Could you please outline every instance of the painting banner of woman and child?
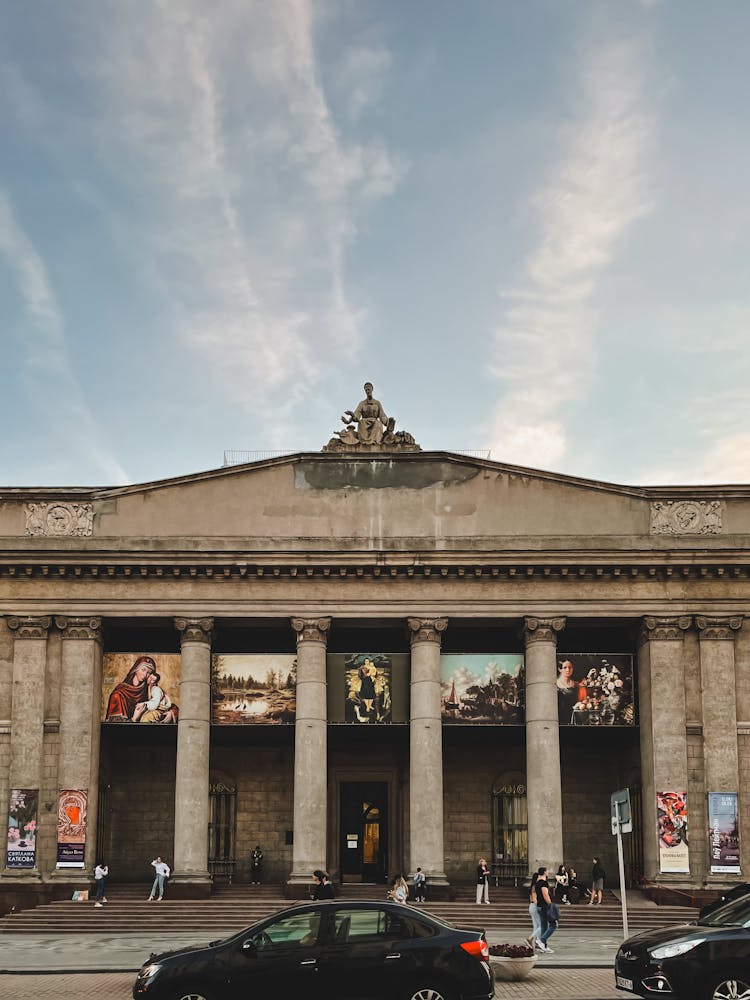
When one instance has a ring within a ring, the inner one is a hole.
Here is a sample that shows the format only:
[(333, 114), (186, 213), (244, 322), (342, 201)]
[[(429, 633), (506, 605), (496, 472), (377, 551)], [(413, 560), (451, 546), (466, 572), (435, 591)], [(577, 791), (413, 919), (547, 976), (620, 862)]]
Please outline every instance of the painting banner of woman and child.
[(357, 724), (389, 724), (392, 720), (391, 658), (387, 654), (355, 653), (346, 656), (344, 662), (345, 690), (345, 722)]
[(211, 675), (212, 701), (212, 724), (294, 724), (296, 711), (296, 677), (297, 659), (294, 654), (219, 654), (212, 656)]
[(524, 721), (524, 657), (518, 654), (446, 654), (441, 656), (441, 675), (442, 717), (444, 723), (506, 725), (521, 725)]
[(181, 658), (179, 654), (151, 654), (114, 653), (105, 655), (103, 669), (104, 721), (108, 723), (137, 723), (178, 724), (179, 708), (173, 699), (178, 694), (181, 672)]
[(62, 790), (59, 796), (57, 830), (57, 868), (84, 868), (84, 863), (87, 819), (87, 790)]
[(635, 726), (635, 711), (633, 691), (633, 659), (631, 654), (600, 654), (578, 653), (568, 654), (557, 662), (558, 719), (561, 726)]
[(718, 793), (708, 792), (708, 803), (710, 866), (711, 873), (740, 873), (739, 835), (738, 828), (738, 793)]
[(37, 789), (10, 789), (6, 865), (7, 869), (33, 869), (35, 865), (37, 820), (38, 816), (38, 800), (39, 794)]
[(657, 805), (660, 873), (690, 873), (689, 861), (687, 793), (682, 791), (657, 791)]

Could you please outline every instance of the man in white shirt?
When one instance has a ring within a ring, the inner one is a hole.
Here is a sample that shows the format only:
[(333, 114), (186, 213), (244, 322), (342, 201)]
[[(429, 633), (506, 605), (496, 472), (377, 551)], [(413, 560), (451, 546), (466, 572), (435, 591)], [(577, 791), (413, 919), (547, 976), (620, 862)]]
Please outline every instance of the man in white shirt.
[(155, 869), (155, 878), (148, 901), (156, 900), (160, 901), (163, 899), (165, 879), (169, 877), (171, 873), (168, 865), (159, 856), (150, 863)]

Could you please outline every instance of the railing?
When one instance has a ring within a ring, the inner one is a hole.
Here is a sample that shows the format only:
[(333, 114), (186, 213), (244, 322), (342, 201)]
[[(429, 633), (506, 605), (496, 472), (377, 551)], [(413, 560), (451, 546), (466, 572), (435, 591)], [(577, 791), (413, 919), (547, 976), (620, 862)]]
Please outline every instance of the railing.
[(209, 873), (213, 879), (217, 877), (226, 877), (231, 886), (232, 880), (235, 873), (236, 861), (232, 859), (223, 859), (221, 860), (209, 860)]
[(243, 464), (296, 454), (301, 450), (299, 449), (285, 449), (273, 451), (258, 451), (224, 450), (223, 466), (225, 467)]
[(528, 860), (520, 861), (504, 861), (491, 864), (491, 876), (496, 886), (503, 884), (512, 884), (516, 887), (527, 879), (528, 875)]

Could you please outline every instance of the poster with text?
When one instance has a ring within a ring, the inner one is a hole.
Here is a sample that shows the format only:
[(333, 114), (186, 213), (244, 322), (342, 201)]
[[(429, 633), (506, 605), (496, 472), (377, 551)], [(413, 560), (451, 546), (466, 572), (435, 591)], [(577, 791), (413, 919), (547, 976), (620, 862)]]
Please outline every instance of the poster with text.
[(297, 657), (293, 654), (232, 654), (212, 655), (211, 680), (212, 702), (212, 723), (217, 724), (233, 725), (242, 724), (291, 724), (295, 723), (296, 701), (296, 679)]
[(443, 723), (454, 724), (522, 725), (524, 721), (524, 657), (519, 654), (443, 654), (441, 658), (441, 698)]
[(657, 792), (657, 807), (660, 873), (689, 873), (688, 817), (687, 808), (687, 793), (676, 791)]
[(559, 658), (557, 664), (558, 721), (561, 726), (593, 726), (602, 727), (635, 725), (635, 712), (633, 688), (633, 658), (631, 654), (573, 653)]
[(7, 869), (31, 869), (35, 868), (36, 838), (38, 811), (38, 789), (11, 789), (8, 826), (6, 865)]
[(392, 719), (391, 684), (392, 660), (387, 654), (358, 653), (347, 655), (344, 662), (345, 672), (345, 722), (355, 724), (390, 724)]
[(708, 792), (708, 803), (710, 869), (711, 873), (740, 873), (739, 827), (738, 816), (738, 793), (718, 793)]
[(57, 832), (57, 868), (84, 868), (87, 814), (87, 790), (62, 790), (59, 797)]
[(181, 658), (179, 654), (109, 653), (104, 655), (103, 674), (103, 720), (108, 723), (151, 724), (177, 725), (179, 717), (178, 696), (181, 673)]

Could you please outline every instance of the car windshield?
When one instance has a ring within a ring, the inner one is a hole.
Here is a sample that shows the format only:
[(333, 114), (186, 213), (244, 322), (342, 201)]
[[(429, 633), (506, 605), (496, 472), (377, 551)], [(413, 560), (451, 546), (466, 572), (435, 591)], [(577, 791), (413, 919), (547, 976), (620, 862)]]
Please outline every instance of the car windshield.
[(722, 905), (719, 909), (697, 920), (700, 926), (723, 926), (750, 927), (750, 899), (747, 895)]

